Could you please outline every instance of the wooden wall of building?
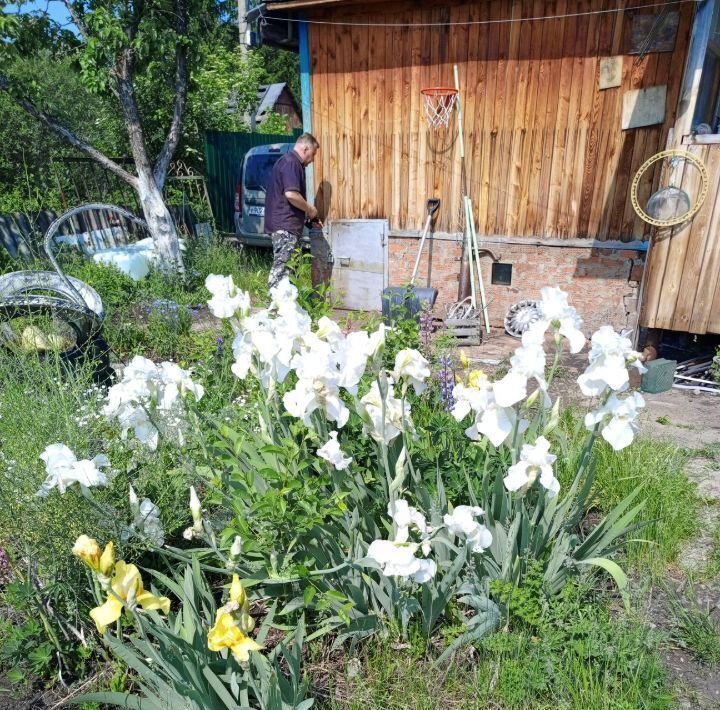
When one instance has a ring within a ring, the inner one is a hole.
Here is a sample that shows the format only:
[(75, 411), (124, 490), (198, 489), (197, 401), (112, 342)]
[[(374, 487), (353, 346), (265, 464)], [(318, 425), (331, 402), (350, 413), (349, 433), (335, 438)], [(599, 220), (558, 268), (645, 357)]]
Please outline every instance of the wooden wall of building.
[[(313, 131), (322, 143), (315, 178), (319, 207), (326, 218), (388, 217), (392, 229), (415, 230), (423, 226), (425, 198), (437, 196), (443, 200), (437, 231), (462, 231), (460, 164), (455, 130), (428, 132), (422, 111), (420, 88), (433, 85), (453, 85), (453, 63), (458, 63), (462, 88), (469, 184), (480, 234), (556, 238), (587, 237), (628, 241), (646, 237), (649, 231), (633, 212), (628, 194), (631, 177), (646, 158), (665, 147), (668, 128), (673, 125), (694, 3), (673, 5), (681, 13), (674, 52), (650, 52), (643, 57), (627, 55), (632, 13), (658, 13), (658, 8), (540, 20), (526, 18), (590, 12), (622, 6), (623, 0), (470, 0), (456, 3), (394, 2), (306, 10), (307, 19), (351, 24), (310, 24)], [(621, 131), (623, 93), (627, 90), (667, 83), (666, 119), (663, 125)], [(599, 90), (599, 58), (624, 54), (621, 87)], [(461, 24), (419, 27), (361, 26), (368, 23), (448, 23)], [(652, 191), (652, 173), (640, 190), (645, 199)], [(511, 23), (467, 24), (511, 18), (525, 20)], [(653, 0), (626, 0), (632, 7)]]
[[(643, 295), (640, 322), (642, 326), (702, 334), (707, 332), (720, 333), (720, 144), (708, 145), (688, 145), (683, 147), (695, 154), (705, 163), (709, 178), (709, 188), (707, 197), (700, 210), (691, 222), (674, 229), (658, 230), (653, 236), (645, 278), (645, 291)], [(686, 191), (692, 201), (700, 188), (700, 175), (695, 167), (683, 161), (684, 168), (677, 185)]]

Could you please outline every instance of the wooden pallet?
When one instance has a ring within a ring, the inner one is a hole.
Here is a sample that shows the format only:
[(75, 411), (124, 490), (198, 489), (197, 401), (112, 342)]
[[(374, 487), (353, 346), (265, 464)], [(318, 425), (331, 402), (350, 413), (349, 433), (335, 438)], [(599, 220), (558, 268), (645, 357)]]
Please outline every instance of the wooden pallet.
[(442, 326), (438, 331), (438, 335), (451, 336), (457, 341), (458, 345), (471, 346), (482, 345), (481, 319), (479, 318), (449, 318), (444, 320)]

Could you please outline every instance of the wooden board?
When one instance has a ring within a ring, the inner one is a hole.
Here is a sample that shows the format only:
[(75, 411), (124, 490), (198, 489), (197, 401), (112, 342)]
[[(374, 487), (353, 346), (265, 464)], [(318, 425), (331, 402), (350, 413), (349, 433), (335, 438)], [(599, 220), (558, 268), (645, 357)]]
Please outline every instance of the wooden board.
[[(687, 146), (687, 148), (705, 163), (709, 176), (709, 190), (707, 199), (692, 221), (675, 229), (658, 232), (653, 238), (646, 268), (643, 300), (639, 324), (647, 327), (668, 329), (694, 333), (720, 332), (720, 322), (718, 314), (718, 285), (720, 281), (720, 145)], [(700, 184), (698, 171), (692, 166), (685, 165), (676, 184), (694, 199)]]

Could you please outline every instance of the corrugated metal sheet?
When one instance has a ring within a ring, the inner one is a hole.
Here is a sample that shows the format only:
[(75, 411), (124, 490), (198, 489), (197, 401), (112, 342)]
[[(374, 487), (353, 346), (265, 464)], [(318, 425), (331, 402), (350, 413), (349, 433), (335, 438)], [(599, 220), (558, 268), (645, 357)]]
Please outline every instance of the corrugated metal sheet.
[(243, 157), (251, 147), (274, 143), (291, 141), (300, 134), (301, 130), (297, 130), (291, 135), (210, 131), (205, 133), (205, 141), (206, 175), (209, 194), (218, 229), (227, 233), (234, 233), (234, 223), (233, 218), (235, 186), (239, 180)]

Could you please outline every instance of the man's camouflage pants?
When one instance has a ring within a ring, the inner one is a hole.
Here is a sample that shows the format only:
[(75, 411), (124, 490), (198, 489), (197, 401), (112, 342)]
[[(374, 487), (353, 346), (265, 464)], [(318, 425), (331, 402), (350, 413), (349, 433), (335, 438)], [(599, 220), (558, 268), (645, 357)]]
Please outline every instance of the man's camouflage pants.
[(283, 230), (278, 230), (271, 234), (273, 249), (273, 264), (269, 274), (269, 288), (275, 287), (281, 280), (289, 275), (288, 263), (299, 245), (299, 238), (287, 231)]

